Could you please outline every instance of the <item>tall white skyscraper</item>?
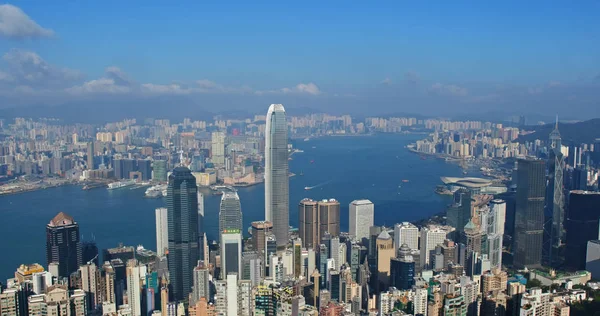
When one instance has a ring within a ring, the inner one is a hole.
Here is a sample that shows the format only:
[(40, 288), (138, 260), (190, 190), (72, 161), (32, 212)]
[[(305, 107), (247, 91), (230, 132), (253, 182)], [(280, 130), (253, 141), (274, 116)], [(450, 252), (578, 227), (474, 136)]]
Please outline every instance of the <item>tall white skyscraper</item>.
[(156, 228), (156, 233), (157, 255), (160, 257), (165, 256), (165, 249), (168, 249), (168, 225), (167, 208), (156, 208), (155, 212)]
[(137, 264), (137, 260), (133, 259), (127, 262), (126, 274), (127, 280), (127, 294), (129, 305), (131, 312), (131, 316), (141, 316), (141, 295), (140, 272), (140, 268)]
[(403, 244), (407, 244), (410, 249), (415, 250), (420, 249), (418, 248), (419, 238), (419, 230), (414, 224), (407, 222), (402, 222), (404, 223), (394, 225), (394, 245), (397, 250)]
[(351, 202), (349, 206), (349, 219), (350, 223), (349, 232), (350, 237), (354, 237), (359, 240), (365, 238), (369, 238), (369, 227), (374, 226), (374, 207), (373, 203), (369, 200), (363, 199), (365, 200), (356, 200)]
[(288, 143), (288, 134), (285, 109), (282, 104), (272, 104), (269, 108), (266, 119), (265, 142), (265, 220), (273, 223), (273, 233), (276, 238), (277, 248), (282, 249), (288, 244), (289, 224), (289, 174), (288, 160), (289, 156), (287, 147)]
[(436, 246), (442, 244), (447, 237), (447, 236), (450, 231), (444, 227), (433, 225), (429, 225), (428, 227), (424, 227), (421, 229), (420, 250), (420, 258), (422, 267), (428, 267), (430, 262), (430, 257), (431, 251), (435, 249)]
[(212, 153), (211, 160), (214, 164), (223, 165), (225, 162), (225, 134), (222, 132), (213, 132), (211, 136)]

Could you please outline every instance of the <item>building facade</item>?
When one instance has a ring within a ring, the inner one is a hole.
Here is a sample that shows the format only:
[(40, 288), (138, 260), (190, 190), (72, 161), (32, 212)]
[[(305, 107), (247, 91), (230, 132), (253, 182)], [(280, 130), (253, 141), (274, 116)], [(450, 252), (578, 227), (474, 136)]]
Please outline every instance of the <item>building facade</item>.
[(282, 104), (272, 104), (269, 108), (266, 120), (265, 141), (265, 219), (273, 224), (273, 232), (276, 238), (277, 248), (283, 248), (288, 244), (289, 226), (289, 180), (288, 151), (287, 147), (288, 141), (288, 132), (285, 109)]
[(182, 300), (186, 298), (190, 292), (193, 284), (192, 272), (199, 258), (200, 251), (198, 227), (198, 212), (197, 191), (196, 180), (189, 169), (181, 166), (174, 169), (172, 173), (169, 177), (167, 192), (168, 232), (168, 246), (169, 254), (168, 263), (170, 284), (172, 288), (172, 295), (175, 300)]

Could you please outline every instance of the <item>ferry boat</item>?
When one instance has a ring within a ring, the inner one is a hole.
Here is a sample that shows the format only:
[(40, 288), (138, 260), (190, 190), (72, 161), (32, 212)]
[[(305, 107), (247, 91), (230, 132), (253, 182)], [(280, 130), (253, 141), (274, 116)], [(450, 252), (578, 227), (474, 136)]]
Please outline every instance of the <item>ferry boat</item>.
[(134, 180), (124, 180), (122, 181), (115, 182), (108, 184), (108, 185), (107, 189), (110, 190), (122, 188), (132, 186), (136, 184), (136, 181)]
[(163, 191), (166, 191), (167, 187), (167, 185), (158, 185), (148, 188), (145, 192), (145, 197), (150, 198), (159, 198), (163, 196)]

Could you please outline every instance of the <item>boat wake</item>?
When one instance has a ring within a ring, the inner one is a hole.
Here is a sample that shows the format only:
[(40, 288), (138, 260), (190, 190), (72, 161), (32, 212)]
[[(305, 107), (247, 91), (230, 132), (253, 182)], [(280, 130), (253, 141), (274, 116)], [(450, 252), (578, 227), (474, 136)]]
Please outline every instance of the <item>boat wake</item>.
[(316, 185), (314, 186), (308, 186), (303, 189), (307, 190), (311, 190), (322, 186), (327, 184), (331, 182), (333, 180), (330, 180)]

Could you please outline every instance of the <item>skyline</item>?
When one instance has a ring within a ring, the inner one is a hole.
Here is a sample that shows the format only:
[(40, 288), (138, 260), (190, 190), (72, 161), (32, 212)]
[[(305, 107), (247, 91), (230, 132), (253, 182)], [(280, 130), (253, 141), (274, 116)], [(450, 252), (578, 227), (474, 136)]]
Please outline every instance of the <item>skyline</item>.
[(166, 6), (150, 3), (142, 7), (114, 2), (86, 4), (61, 3), (54, 15), (45, 14), (50, 4), (34, 1), (0, 5), (0, 108), (69, 104), (73, 107), (109, 107), (116, 104), (149, 111), (175, 103), (179, 111), (236, 111), (259, 112), (265, 104), (284, 103), (290, 109), (306, 108), (335, 113), (344, 112), (357, 115), (394, 113), (441, 114), (485, 113), (499, 110), (519, 113), (556, 113), (567, 119), (600, 116), (597, 104), (600, 88), (600, 47), (592, 31), (599, 26), (591, 12), (597, 12), (599, 3), (581, 2), (576, 5), (528, 3), (517, 7), (515, 2), (495, 4), (438, 3), (433, 10), (424, 4), (385, 3), (377, 5), (338, 3), (303, 5), (266, 3), (250, 5), (240, 3), (226, 8), (213, 4), (182, 3)]

